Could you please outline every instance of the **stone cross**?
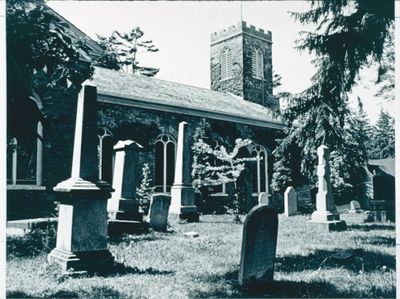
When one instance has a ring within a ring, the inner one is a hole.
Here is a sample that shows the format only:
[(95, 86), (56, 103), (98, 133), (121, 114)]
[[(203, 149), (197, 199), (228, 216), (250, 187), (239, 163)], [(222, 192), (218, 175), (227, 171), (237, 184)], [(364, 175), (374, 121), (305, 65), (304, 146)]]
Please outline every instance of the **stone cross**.
[(157, 194), (153, 194), (151, 198), (149, 215), (149, 219), (150, 227), (155, 230), (161, 231), (165, 231), (167, 227), (168, 221), (168, 214), (171, 201), (171, 197), (167, 194), (163, 193), (159, 193)]
[(239, 275), (239, 285), (249, 288), (257, 288), (258, 286), (262, 286), (267, 282), (272, 281), (274, 272), (274, 265), (277, 245), (278, 223), (278, 216), (276, 211), (272, 208), (266, 205), (258, 205), (251, 210), (246, 217), (243, 228), (242, 244)]
[(316, 211), (312, 214), (311, 221), (318, 223), (322, 223), (324, 227), (327, 227), (329, 231), (338, 230), (342, 230), (346, 228), (345, 222), (340, 220), (339, 215), (334, 204), (333, 195), (331, 191), (330, 176), (330, 172), (329, 157), (330, 155), (328, 147), (322, 144), (317, 150), (318, 156), (318, 166), (317, 170), (318, 178), (318, 192), (316, 196)]
[(137, 220), (142, 221), (141, 216), (139, 213), (139, 205), (135, 198), (136, 194), (136, 189), (138, 181), (137, 175), (138, 163), (138, 159), (139, 151), (144, 147), (131, 140), (126, 140), (122, 141), (118, 141), (114, 147), (115, 155), (115, 163), (113, 177), (113, 188), (116, 190), (112, 193), (112, 197), (108, 201), (108, 205), (107, 207), (109, 218), (115, 220), (117, 219), (122, 220)]
[(269, 202), (269, 194), (266, 192), (260, 192), (258, 198), (258, 204), (261, 205), (267, 205), (271, 204)]
[(81, 272), (82, 271), (90, 272), (103, 270), (112, 265), (114, 260), (107, 247), (107, 212), (106, 207), (108, 198), (112, 189), (108, 184), (96, 182), (97, 178), (97, 139), (96, 135), (97, 111), (97, 91), (95, 86), (91, 85), (90, 81), (85, 81), (82, 85), (82, 89), (78, 95), (74, 145), (71, 177), (54, 187), (54, 191), (59, 192), (58, 197), (60, 201), (57, 234), (56, 248), (52, 250), (48, 257), (49, 262), (55, 262), (64, 270)]
[(170, 213), (174, 214), (178, 214), (181, 219), (185, 219), (189, 221), (198, 221), (197, 207), (195, 205), (195, 197), (194, 193), (195, 191), (192, 185), (191, 171), (190, 146), (190, 135), (188, 131), (188, 122), (181, 122), (179, 125), (176, 160), (174, 183), (171, 189), (171, 202)]
[(297, 194), (294, 188), (290, 186), (289, 186), (286, 190), (284, 194), (284, 207), (285, 213), (284, 211), (285, 216), (290, 217), (288, 216), (296, 215), (297, 213)]

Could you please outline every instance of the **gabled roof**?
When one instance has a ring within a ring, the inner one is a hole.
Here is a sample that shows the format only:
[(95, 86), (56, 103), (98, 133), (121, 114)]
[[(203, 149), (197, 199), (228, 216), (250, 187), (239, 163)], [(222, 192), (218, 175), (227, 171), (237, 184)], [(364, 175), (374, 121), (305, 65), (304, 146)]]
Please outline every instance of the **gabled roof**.
[(97, 88), (99, 101), (157, 110), (211, 118), (246, 124), (279, 129), (283, 128), (282, 122), (275, 116), (271, 110), (258, 104), (247, 101), (232, 95), (207, 89), (187, 85), (143, 76), (125, 73), (98, 67), (95, 67), (95, 71), (92, 79)]
[(388, 158), (384, 159), (372, 159), (368, 161), (368, 165), (371, 170), (379, 170), (385, 173), (394, 177), (395, 175), (395, 158)]

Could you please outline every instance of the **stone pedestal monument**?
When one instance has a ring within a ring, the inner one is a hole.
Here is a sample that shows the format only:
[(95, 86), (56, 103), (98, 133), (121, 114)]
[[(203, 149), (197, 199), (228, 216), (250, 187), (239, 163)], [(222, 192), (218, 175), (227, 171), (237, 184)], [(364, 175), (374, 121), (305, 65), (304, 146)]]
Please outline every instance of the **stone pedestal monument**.
[(111, 198), (108, 201), (107, 209), (109, 219), (108, 223), (109, 235), (120, 235), (124, 233), (135, 233), (144, 229), (143, 215), (139, 211), (139, 204), (136, 200), (136, 189), (138, 181), (137, 171), (138, 167), (138, 159), (139, 151), (143, 149), (142, 146), (131, 140), (126, 140), (122, 141), (118, 141), (114, 147), (115, 155), (115, 162), (113, 180), (113, 185), (114, 191)]
[(89, 81), (85, 81), (78, 97), (71, 178), (59, 183), (54, 189), (58, 194), (58, 198), (60, 202), (56, 246), (48, 256), (48, 261), (58, 263), (62, 269), (74, 272), (94, 272), (103, 270), (112, 265), (114, 260), (107, 247), (107, 201), (113, 188), (106, 183), (97, 181), (98, 176), (97, 157), (97, 138), (96, 134), (97, 128), (97, 91), (95, 86), (91, 85)]
[(325, 145), (321, 145), (317, 150), (318, 156), (318, 166), (317, 170), (318, 178), (318, 192), (316, 196), (316, 211), (312, 215), (311, 222), (315, 223), (319, 225), (323, 228), (329, 231), (335, 231), (344, 230), (346, 227), (346, 223), (340, 219), (339, 214), (336, 209), (334, 202), (333, 195), (331, 191), (330, 177), (329, 154), (330, 156), (329, 149)]
[(190, 151), (190, 135), (188, 132), (188, 122), (180, 122), (179, 127), (175, 171), (174, 183), (171, 189), (171, 199), (170, 214), (178, 214), (180, 219), (194, 222), (199, 220), (199, 216), (197, 212), (197, 208), (195, 205), (195, 191), (192, 185)]

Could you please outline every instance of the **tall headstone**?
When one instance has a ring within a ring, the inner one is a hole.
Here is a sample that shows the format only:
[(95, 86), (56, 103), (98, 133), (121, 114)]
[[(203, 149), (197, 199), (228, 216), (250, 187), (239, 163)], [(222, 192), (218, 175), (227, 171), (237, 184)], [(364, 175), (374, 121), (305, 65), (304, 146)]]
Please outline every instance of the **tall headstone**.
[(199, 216), (195, 204), (195, 190), (192, 185), (191, 170), (190, 147), (190, 135), (188, 131), (188, 122), (181, 122), (179, 125), (176, 159), (174, 182), (171, 188), (171, 202), (170, 213), (174, 214), (178, 214), (180, 219), (194, 222), (199, 220)]
[(338, 213), (334, 204), (334, 200), (333, 195), (331, 190), (330, 177), (330, 172), (329, 157), (330, 155), (328, 147), (322, 144), (317, 150), (318, 156), (318, 166), (317, 170), (318, 178), (318, 192), (316, 196), (316, 211), (312, 215), (311, 222), (317, 223), (319, 225), (323, 228), (329, 231), (335, 231), (344, 230), (346, 227), (346, 223), (340, 219), (339, 213)]
[(268, 205), (270, 204), (269, 199), (269, 194), (266, 192), (261, 192), (260, 194), (259, 192), (258, 200), (258, 204), (261, 205)]
[(131, 140), (125, 140), (123, 141), (118, 141), (114, 147), (115, 155), (115, 161), (113, 179), (113, 187), (115, 191), (113, 192), (111, 197), (108, 201), (107, 209), (109, 218), (108, 224), (109, 226), (109, 233), (112, 235), (120, 235), (124, 233), (135, 233), (138, 231), (143, 229), (143, 216), (139, 211), (139, 204), (136, 199), (136, 189), (138, 181), (137, 173), (138, 167), (138, 159), (139, 151), (143, 149), (141, 145)]
[(98, 181), (97, 154), (97, 138), (96, 134), (97, 128), (97, 94), (96, 87), (90, 84), (90, 81), (85, 81), (78, 96), (71, 177), (54, 187), (54, 191), (59, 192), (58, 198), (60, 202), (56, 246), (48, 256), (48, 261), (58, 263), (63, 270), (76, 271), (100, 271), (113, 264), (114, 259), (107, 248), (107, 200), (110, 196), (112, 189), (107, 183)]
[(297, 214), (297, 193), (293, 187), (289, 186), (286, 190), (284, 194), (284, 213), (286, 217), (292, 216)]
[(157, 193), (152, 195), (150, 205), (149, 215), (149, 219), (150, 227), (155, 230), (161, 231), (165, 231), (167, 227), (168, 221), (168, 214), (171, 201), (171, 197), (165, 193)]
[(276, 255), (278, 224), (278, 216), (276, 211), (272, 208), (266, 205), (258, 205), (251, 210), (246, 217), (243, 228), (243, 233), (241, 254), (239, 274), (239, 285), (249, 288), (255, 288), (268, 282), (273, 280), (275, 255)]

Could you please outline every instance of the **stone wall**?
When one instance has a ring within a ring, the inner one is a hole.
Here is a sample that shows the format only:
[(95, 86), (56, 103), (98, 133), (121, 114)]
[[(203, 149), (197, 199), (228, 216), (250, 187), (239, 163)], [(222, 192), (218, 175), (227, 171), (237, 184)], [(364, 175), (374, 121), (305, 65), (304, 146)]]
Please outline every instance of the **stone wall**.
[[(113, 144), (119, 139), (132, 139), (144, 145), (144, 150), (139, 156), (139, 162), (138, 175), (141, 176), (141, 170), (144, 163), (149, 163), (154, 183), (154, 143), (157, 136), (162, 133), (167, 133), (177, 138), (178, 123), (185, 120), (194, 129), (202, 118), (192, 116), (124, 106), (120, 105), (98, 102), (98, 127), (107, 127), (115, 136)], [(47, 118), (44, 130), (43, 163), (43, 175), (44, 185), (50, 190), (59, 182), (66, 179), (70, 176), (71, 171), (77, 92), (69, 91), (66, 97), (61, 93), (48, 97), (44, 103), (44, 111)], [(54, 193), (50, 191), (8, 190), (8, 220), (15, 219), (51, 216), (54, 209), (53, 203)], [(271, 152), (275, 146), (275, 140), (277, 136), (276, 130), (237, 124), (216, 120), (209, 120), (219, 133), (224, 135), (228, 139), (232, 141), (236, 138), (249, 138), (260, 144), (264, 145)], [(251, 190), (247, 190), (247, 197), (252, 199), (245, 204), (244, 209), (248, 210), (252, 207), (254, 199), (251, 194)], [(244, 173), (244, 184), (251, 185), (251, 179), (249, 173)], [(269, 178), (272, 179), (272, 159), (269, 159)]]

